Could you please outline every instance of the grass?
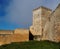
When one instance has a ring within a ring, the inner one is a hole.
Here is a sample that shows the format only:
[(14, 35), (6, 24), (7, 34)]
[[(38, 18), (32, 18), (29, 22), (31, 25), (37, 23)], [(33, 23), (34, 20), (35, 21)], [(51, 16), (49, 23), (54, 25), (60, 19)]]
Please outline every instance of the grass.
[(20, 43), (16, 42), (18, 43), (13, 43), (0, 46), (0, 49), (60, 49), (60, 43), (57, 43), (49, 41), (31, 41), (27, 42), (22, 42)]

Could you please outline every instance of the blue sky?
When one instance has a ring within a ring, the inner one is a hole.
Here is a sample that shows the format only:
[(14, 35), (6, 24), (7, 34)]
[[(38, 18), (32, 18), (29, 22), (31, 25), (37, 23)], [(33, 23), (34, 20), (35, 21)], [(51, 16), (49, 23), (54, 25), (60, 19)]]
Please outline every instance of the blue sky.
[(29, 28), (29, 27), (32, 23), (32, 11), (35, 7), (36, 8), (40, 6), (44, 6), (49, 8), (53, 10), (57, 7), (56, 6), (60, 3), (60, 0), (0, 0), (0, 29), (5, 30), (13, 30), (17, 28)]

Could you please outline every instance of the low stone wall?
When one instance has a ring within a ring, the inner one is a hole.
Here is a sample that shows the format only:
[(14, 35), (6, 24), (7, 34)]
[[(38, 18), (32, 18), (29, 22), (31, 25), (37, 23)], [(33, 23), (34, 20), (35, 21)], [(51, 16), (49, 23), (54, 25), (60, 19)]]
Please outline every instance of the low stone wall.
[[(0, 34), (0, 45), (12, 43), (10, 42), (22, 42), (29, 41), (29, 31), (27, 30), (21, 29), (23, 30), (16, 29), (18, 30), (14, 30), (14, 34)], [(19, 33), (18, 34), (18, 32), (19, 32)]]

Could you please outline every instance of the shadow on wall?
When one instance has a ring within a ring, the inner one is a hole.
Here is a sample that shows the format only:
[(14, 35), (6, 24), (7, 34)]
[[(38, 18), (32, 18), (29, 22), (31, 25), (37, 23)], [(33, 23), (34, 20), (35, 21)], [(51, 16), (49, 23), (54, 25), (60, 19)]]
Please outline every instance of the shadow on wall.
[(33, 40), (34, 38), (34, 37), (30, 31), (29, 32), (29, 40)]

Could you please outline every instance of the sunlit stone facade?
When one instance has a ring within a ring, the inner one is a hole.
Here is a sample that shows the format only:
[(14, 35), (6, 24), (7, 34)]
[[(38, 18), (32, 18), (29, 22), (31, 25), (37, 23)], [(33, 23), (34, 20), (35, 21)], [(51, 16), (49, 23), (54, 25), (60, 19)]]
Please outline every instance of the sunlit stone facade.
[[(34, 32), (31, 33), (35, 36), (37, 36), (36, 41), (39, 37), (39, 41), (41, 39), (44, 33), (43, 32), (45, 25), (48, 19), (50, 14), (51, 14), (51, 10), (42, 6), (38, 8), (33, 10), (33, 22), (32, 27), (34, 31)], [(31, 29), (31, 28), (30, 27), (30, 29)]]
[(33, 23), (31, 27), (30, 28), (31, 33), (33, 34), (35, 38), (33, 39), (38, 40), (45, 40), (56, 41), (56, 42), (60, 41), (60, 3), (57, 8), (52, 12), (53, 11), (48, 8), (42, 6), (33, 10)]

